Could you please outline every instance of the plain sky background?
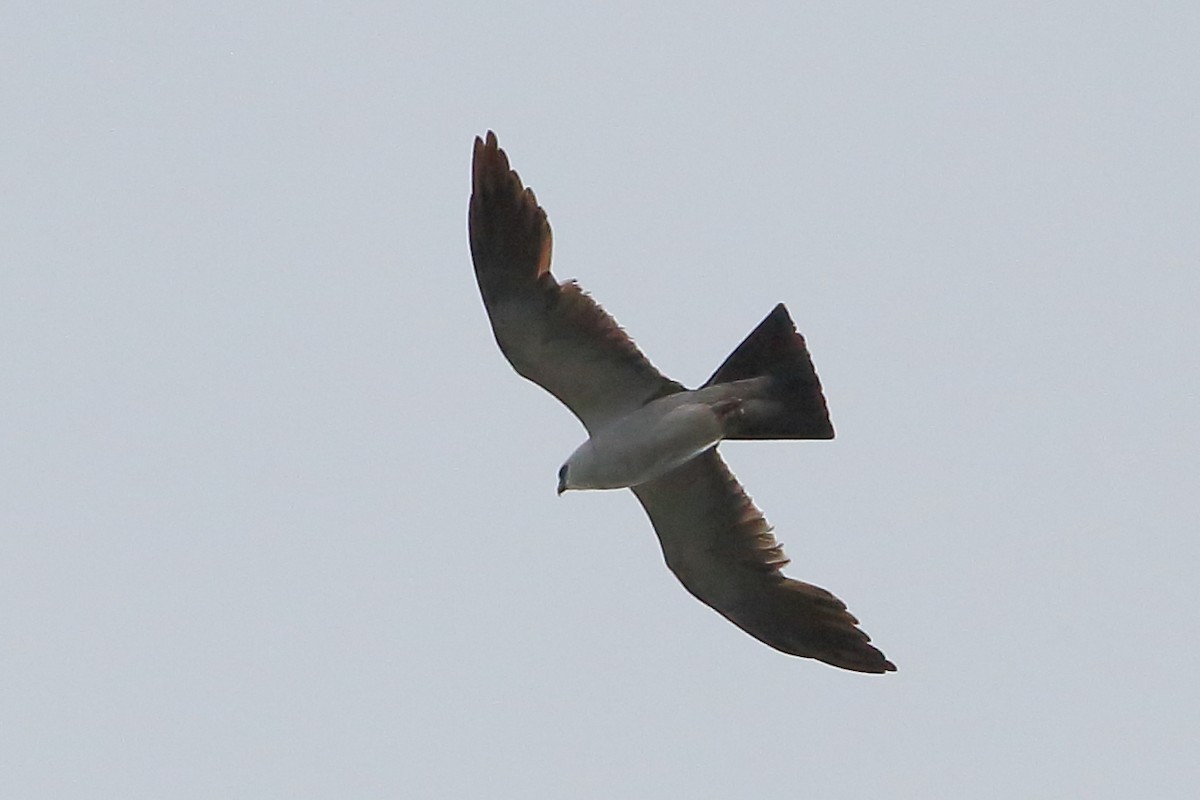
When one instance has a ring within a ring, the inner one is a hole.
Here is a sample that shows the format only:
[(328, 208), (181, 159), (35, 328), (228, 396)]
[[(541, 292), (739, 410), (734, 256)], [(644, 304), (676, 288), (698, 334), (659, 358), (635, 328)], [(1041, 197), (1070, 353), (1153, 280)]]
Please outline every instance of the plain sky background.
[[(1200, 608), (1195, 585), (1200, 563), (1200, 6), (1194, 3), (609, 3), (122, 4), (7, 4), (0, 25), (0, 790), (4, 798), (1193, 798), (1200, 775)], [(779, 300), (808, 337), (839, 434), (833, 443), (738, 443), (721, 449), (794, 558), (789, 572), (841, 595), (900, 671), (883, 677), (847, 673), (765, 648), (692, 599), (665, 569), (650, 524), (629, 492), (554, 495), (556, 470), (583, 430), (552, 397), (513, 374), (491, 338), (470, 265), (465, 226), (472, 137), (491, 127), (547, 210), (555, 233), (555, 275), (579, 278), (669, 376), (697, 385)]]

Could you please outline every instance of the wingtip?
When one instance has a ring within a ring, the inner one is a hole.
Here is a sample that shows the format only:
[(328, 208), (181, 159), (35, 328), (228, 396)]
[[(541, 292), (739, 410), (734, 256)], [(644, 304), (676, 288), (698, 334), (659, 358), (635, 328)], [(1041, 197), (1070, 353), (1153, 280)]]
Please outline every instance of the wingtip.
[(548, 221), (532, 190), (524, 186), (518, 173), (512, 169), (505, 151), (499, 147), (495, 133), (489, 129), (483, 137), (476, 136), (472, 166), (472, 188), (468, 216), (469, 238), (481, 289), (487, 299), (505, 286), (526, 286), (550, 271), (552, 237)]
[(896, 667), (878, 648), (871, 644), (871, 637), (858, 626), (858, 620), (836, 596), (821, 587), (786, 578), (777, 585), (773, 600), (767, 607), (758, 609), (758, 614), (746, 616), (738, 615), (729, 617), (752, 635), (779, 650), (788, 654), (816, 659), (837, 668), (863, 673), (878, 674), (896, 671)]
[(851, 650), (841, 650), (809, 656), (836, 668), (867, 674), (884, 674), (897, 671), (896, 665), (888, 659), (877, 648), (865, 643)]
[(498, 145), (497, 136), (489, 129), (484, 138), (475, 136), (472, 163), (472, 184), (473, 193), (482, 190), (494, 190), (505, 181), (511, 169), (506, 153)]

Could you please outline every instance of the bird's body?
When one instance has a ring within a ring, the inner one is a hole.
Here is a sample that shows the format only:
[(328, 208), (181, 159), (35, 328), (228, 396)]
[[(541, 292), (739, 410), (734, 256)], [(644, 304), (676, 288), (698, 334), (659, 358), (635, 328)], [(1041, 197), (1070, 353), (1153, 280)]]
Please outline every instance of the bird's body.
[(653, 401), (601, 428), (578, 447), (563, 466), (560, 489), (615, 489), (635, 486), (657, 477), (717, 444), (725, 435), (725, 420), (741, 405), (737, 400), (721, 396), (729, 394), (719, 386), (705, 389), (676, 393)]
[(477, 279), (497, 343), (517, 372), (551, 392), (577, 415), (590, 435), (559, 470), (559, 490), (631, 488), (651, 519), (669, 568), (692, 594), (751, 635), (781, 651), (861, 672), (880, 673), (896, 669), (870, 641), (841, 601), (826, 590), (784, 576), (780, 569), (788, 563), (770, 528), (716, 452), (723, 439), (830, 439), (834, 435), (821, 387), (806, 346), (782, 303), (775, 308), (697, 391), (664, 377), (600, 307), (572, 282), (560, 284), (550, 273), (551, 233), (544, 211), (510, 166), (491, 132), (475, 141), (469, 221), (470, 243)]

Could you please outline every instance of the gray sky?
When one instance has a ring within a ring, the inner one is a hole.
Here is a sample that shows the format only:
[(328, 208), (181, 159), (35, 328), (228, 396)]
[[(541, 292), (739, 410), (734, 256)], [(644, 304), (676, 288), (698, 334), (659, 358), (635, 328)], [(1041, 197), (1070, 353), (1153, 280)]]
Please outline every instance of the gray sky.
[[(513, 4), (366, 4), (340, 11), (314, 4), (8, 8), (0, 30), (0, 559), (0, 796), (18, 798), (531, 798), (1191, 797), (1196, 785), (1200, 438), (1200, 160), (1200, 13), (1194, 3), (1082, 4), (748, 4)], [(556, 400), (513, 374), (493, 343), (471, 271), (465, 229), (472, 137), (491, 127), (551, 215), (557, 276), (580, 278), (667, 374), (694, 386), (781, 300), (808, 338), (840, 436), (830, 443), (738, 443), (721, 449), (794, 558), (790, 573), (841, 595), (900, 671), (878, 678), (772, 652), (691, 599), (664, 567), (649, 523), (629, 492), (554, 495), (555, 471), (584, 432)]]

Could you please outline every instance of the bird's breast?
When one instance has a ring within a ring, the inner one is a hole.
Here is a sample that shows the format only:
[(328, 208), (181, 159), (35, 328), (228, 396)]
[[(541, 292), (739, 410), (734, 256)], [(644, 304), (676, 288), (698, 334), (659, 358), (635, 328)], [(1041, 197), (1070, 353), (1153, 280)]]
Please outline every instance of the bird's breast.
[(571, 488), (590, 489), (609, 489), (633, 486), (655, 478), (696, 456), (718, 443), (723, 435), (721, 420), (711, 407), (704, 403), (664, 403), (660, 400), (643, 407), (599, 431), (577, 449), (568, 461)]

